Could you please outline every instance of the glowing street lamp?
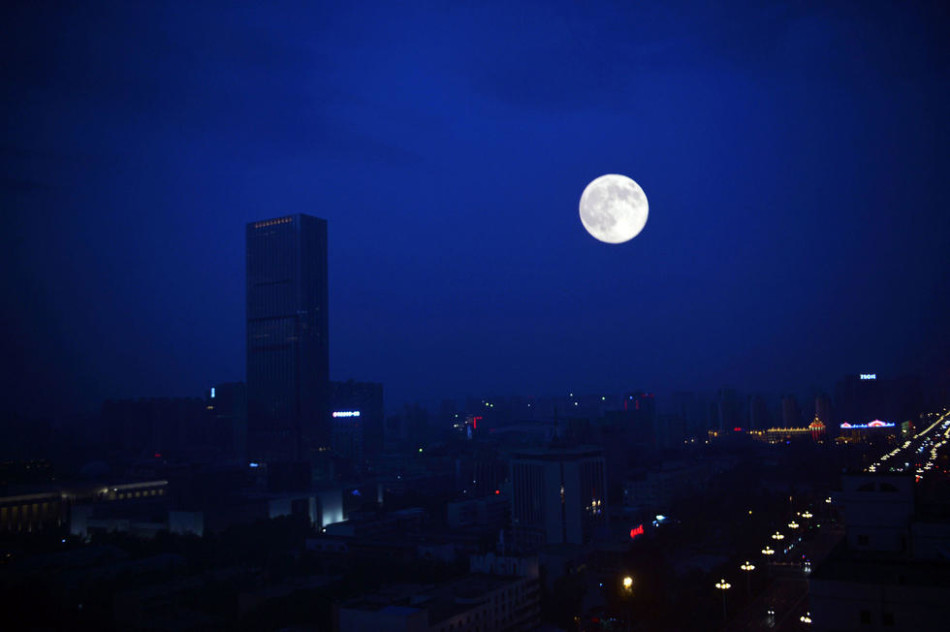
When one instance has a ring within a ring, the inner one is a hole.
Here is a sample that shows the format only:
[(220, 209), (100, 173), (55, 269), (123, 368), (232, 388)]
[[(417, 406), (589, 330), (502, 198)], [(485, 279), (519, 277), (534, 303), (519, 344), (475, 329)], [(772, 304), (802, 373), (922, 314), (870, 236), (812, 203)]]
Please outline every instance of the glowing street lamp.
[(796, 521), (792, 520), (792, 521), (788, 523), (788, 527), (793, 530), (798, 528), (800, 525)]
[(745, 572), (747, 585), (747, 594), (751, 596), (750, 579), (751, 571), (755, 570), (755, 566), (749, 561), (747, 561), (741, 565), (740, 564), (740, 569)]
[(771, 568), (771, 564), (769, 563), (770, 557), (776, 552), (771, 548), (767, 546), (762, 549), (761, 553), (766, 556), (767, 570), (769, 577), (770, 577)]
[(809, 519), (813, 517), (813, 514), (806, 510), (806, 511), (802, 513), (802, 517), (806, 519)]
[(627, 575), (622, 578), (621, 582), (623, 599), (626, 605), (626, 618), (627, 620), (625, 629), (629, 630), (632, 628), (634, 616), (632, 595), (633, 579), (631, 576)]
[(778, 542), (784, 539), (785, 537), (782, 533), (778, 532), (777, 532), (771, 535), (772, 539), (777, 541)]
[(724, 622), (727, 618), (726, 605), (726, 591), (731, 588), (731, 584), (729, 584), (724, 578), (715, 584), (716, 588), (722, 591), (723, 603), (723, 612)]

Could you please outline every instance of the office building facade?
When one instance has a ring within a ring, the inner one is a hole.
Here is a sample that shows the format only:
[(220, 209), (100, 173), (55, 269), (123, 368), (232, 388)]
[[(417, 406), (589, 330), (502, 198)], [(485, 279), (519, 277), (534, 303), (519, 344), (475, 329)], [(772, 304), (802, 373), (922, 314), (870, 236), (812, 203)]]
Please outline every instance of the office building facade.
[(256, 461), (301, 461), (329, 445), (329, 381), (327, 228), (325, 219), (299, 214), (250, 223), (246, 228), (247, 262), (247, 355), (248, 457)]
[(553, 447), (545, 449), (525, 450), (514, 454), (511, 464), (512, 492), (512, 518), (513, 532), (516, 542), (526, 548), (555, 544), (583, 544), (593, 539), (595, 527), (606, 524), (607, 511), (605, 462), (601, 449), (594, 447)]
[(342, 382), (330, 382), (331, 419), (331, 445), (335, 454), (354, 458), (359, 462), (365, 457), (374, 457), (381, 453), (383, 448), (384, 416), (383, 385), (380, 383), (348, 381)]

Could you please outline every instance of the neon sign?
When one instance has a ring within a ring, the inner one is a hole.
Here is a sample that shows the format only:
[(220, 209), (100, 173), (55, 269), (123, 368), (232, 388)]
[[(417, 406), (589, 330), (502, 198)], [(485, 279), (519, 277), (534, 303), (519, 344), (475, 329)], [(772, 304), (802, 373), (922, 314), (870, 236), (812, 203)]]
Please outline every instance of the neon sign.
[(876, 374), (870, 373), (866, 374), (860, 374), (859, 378), (861, 379), (859, 380), (876, 380)]
[(893, 422), (887, 422), (879, 420), (875, 420), (868, 423), (858, 424), (853, 424), (846, 422), (840, 424), (840, 429), (856, 429), (879, 428), (891, 428), (897, 425)]
[(336, 411), (332, 412), (332, 418), (339, 418), (360, 417), (360, 411)]
[(629, 533), (631, 539), (635, 539), (639, 536), (644, 535), (644, 528), (642, 524), (641, 524), (636, 527), (630, 530), (630, 535)]

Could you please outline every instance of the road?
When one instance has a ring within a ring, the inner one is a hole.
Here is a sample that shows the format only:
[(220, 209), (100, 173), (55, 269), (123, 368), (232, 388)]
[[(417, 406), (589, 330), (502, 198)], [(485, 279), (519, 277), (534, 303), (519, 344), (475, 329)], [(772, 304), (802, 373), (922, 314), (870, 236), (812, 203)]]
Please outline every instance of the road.
[(929, 415), (928, 419), (929, 425), (883, 456), (866, 468), (867, 472), (895, 473), (900, 472), (915, 472), (918, 482), (928, 476), (947, 473), (939, 471), (937, 461), (940, 449), (950, 441), (950, 410), (942, 413)]

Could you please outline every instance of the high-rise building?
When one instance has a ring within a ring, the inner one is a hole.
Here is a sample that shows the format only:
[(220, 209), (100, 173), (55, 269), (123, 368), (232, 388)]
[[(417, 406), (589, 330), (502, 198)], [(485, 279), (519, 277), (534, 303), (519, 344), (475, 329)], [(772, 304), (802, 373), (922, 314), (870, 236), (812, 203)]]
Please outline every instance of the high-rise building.
[(329, 445), (329, 384), (327, 228), (325, 220), (301, 214), (248, 223), (246, 230), (247, 260), (247, 355), (248, 455), (254, 461), (305, 461), (314, 451)]
[(748, 421), (747, 425), (749, 430), (759, 430), (767, 428), (771, 425), (770, 415), (766, 398), (759, 394), (753, 394), (748, 399)]
[(628, 418), (630, 423), (630, 428), (634, 433), (633, 442), (652, 448), (657, 447), (658, 443), (657, 412), (654, 394), (639, 391), (625, 394), (623, 402), (624, 416)]
[(583, 446), (570, 448), (553, 447), (542, 449), (524, 450), (514, 454), (511, 462), (513, 535), (519, 544), (528, 548), (553, 544), (582, 544), (590, 541), (597, 526), (606, 524), (607, 508), (605, 463), (602, 451), (597, 447)]
[(782, 399), (782, 424), (784, 428), (797, 428), (802, 426), (802, 417), (800, 408), (796, 397), (792, 394), (786, 394)]
[(832, 405), (830, 397), (823, 393), (821, 393), (815, 396), (815, 415), (824, 425), (829, 426), (832, 422)]
[(210, 430), (209, 445), (217, 450), (221, 456), (233, 460), (243, 460), (246, 454), (247, 424), (247, 386), (242, 382), (219, 383), (210, 389), (206, 402), (206, 408), (210, 414)]
[(671, 397), (673, 412), (685, 420), (687, 434), (694, 437), (705, 436), (708, 429), (709, 412), (705, 403), (695, 393), (681, 391), (673, 393)]
[(878, 378), (877, 374), (869, 373), (847, 375), (836, 384), (834, 406), (838, 424), (845, 422), (852, 424), (869, 422), (876, 419), (891, 421), (885, 411), (885, 387), (884, 380)]
[(738, 393), (733, 388), (723, 387), (718, 392), (716, 401), (714, 404), (713, 412), (716, 422), (715, 426), (719, 432), (724, 432), (735, 431), (741, 429), (743, 421), (741, 408), (741, 404)]
[(381, 383), (348, 381), (344, 382), (331, 382), (331, 444), (335, 454), (349, 457), (359, 464), (365, 457), (373, 457), (381, 453), (383, 448), (384, 414), (383, 386)]

